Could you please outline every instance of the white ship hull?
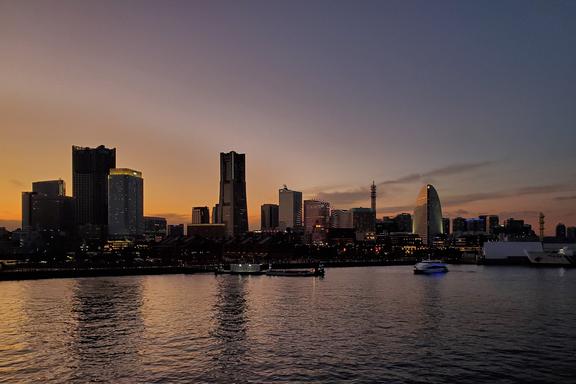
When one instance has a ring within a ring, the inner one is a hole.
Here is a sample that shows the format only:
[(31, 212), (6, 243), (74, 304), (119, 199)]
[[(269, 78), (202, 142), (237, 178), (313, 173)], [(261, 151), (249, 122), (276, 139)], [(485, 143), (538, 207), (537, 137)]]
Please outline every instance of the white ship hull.
[(558, 252), (539, 252), (525, 251), (526, 255), (530, 261), (531, 265), (536, 265), (559, 266), (571, 266), (572, 264), (568, 256)]
[(418, 263), (414, 266), (414, 274), (428, 274), (445, 273), (449, 271), (445, 263), (437, 260), (425, 260)]

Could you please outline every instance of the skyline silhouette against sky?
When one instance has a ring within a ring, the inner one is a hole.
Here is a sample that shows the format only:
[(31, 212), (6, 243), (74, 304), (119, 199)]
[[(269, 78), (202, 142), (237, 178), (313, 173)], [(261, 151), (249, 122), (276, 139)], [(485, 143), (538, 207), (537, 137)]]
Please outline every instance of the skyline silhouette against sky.
[(378, 216), (412, 210), (420, 185), (430, 182), (437, 188), (446, 217), (492, 214), (525, 219), (534, 226), (539, 210), (547, 215), (547, 233), (552, 233), (556, 222), (576, 225), (576, 173), (574, 169), (576, 133), (576, 3), (568, 1), (440, 2), (414, 1), (216, 2), (158, 1), (0, 1), (0, 163), (0, 225), (19, 226), (21, 191), (30, 190), (33, 181), (63, 178), (71, 195), (71, 145), (117, 147), (117, 166), (142, 170), (145, 183), (145, 215), (166, 216), (170, 222), (190, 222), (191, 206), (213, 205), (218, 199), (219, 153), (233, 150), (246, 154), (248, 208), (251, 230), (259, 226), (260, 204), (276, 202), (281, 185), (330, 202), (334, 208), (369, 207), (369, 186), (374, 179), (378, 187)]

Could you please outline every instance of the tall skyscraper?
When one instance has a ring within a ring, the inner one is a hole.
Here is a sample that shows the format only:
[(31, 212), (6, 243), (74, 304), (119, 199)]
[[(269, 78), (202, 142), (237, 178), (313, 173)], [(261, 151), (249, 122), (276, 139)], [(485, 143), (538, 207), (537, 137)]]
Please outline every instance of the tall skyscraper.
[(442, 220), (442, 213), (440, 200), (436, 191), (432, 185), (428, 184), (423, 186), (417, 198), (413, 219), (413, 233), (420, 235), (424, 244), (431, 245), (435, 236), (443, 233)]
[(116, 150), (107, 148), (102, 145), (96, 148), (92, 148), (73, 146), (72, 150), (73, 182), (73, 195), (76, 205), (76, 220), (79, 225), (89, 224), (99, 226), (103, 230), (108, 223), (108, 176), (110, 169), (115, 168), (116, 164)]
[(144, 234), (143, 195), (143, 181), (141, 172), (125, 168), (110, 169), (108, 180), (108, 232), (111, 237), (127, 237), (134, 238)]
[(315, 200), (304, 200), (304, 211), (305, 233), (311, 233), (316, 230), (325, 230), (329, 227), (330, 213), (330, 205), (328, 202)]
[(279, 223), (279, 206), (275, 204), (263, 204), (261, 207), (261, 230), (265, 231), (268, 230), (277, 230)]
[(232, 152), (220, 154), (220, 195), (219, 202), (218, 223), (222, 223), (226, 225), (226, 233), (229, 237), (242, 235), (248, 231), (247, 199), (246, 194), (245, 163), (245, 154), (240, 154), (233, 151)]
[(202, 207), (193, 207), (192, 212), (192, 224), (209, 224), (210, 222), (210, 217), (209, 208), (206, 206)]
[(302, 192), (294, 191), (290, 190), (285, 186), (279, 190), (279, 229), (284, 230), (289, 228), (294, 229), (298, 229), (302, 227)]

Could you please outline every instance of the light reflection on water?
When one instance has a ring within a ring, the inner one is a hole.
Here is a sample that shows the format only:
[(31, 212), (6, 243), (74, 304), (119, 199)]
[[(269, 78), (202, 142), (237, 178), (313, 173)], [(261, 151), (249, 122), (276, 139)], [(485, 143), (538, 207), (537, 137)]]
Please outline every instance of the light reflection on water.
[(413, 276), (410, 267), (387, 267), (328, 269), (326, 278), (254, 277), (198, 275), (178, 275), (47, 280), (0, 283), (0, 382), (278, 382), (282, 381), (435, 382), (569, 382), (576, 372), (576, 270), (453, 266), (447, 275)]

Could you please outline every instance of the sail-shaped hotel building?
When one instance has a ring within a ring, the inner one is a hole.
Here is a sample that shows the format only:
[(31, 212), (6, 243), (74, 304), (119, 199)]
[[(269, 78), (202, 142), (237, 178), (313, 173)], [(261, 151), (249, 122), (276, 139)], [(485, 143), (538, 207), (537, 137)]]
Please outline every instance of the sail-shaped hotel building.
[(414, 211), (413, 224), (413, 233), (420, 235), (424, 244), (429, 245), (433, 243), (434, 237), (443, 233), (442, 218), (442, 212), (440, 200), (436, 191), (432, 185), (428, 184), (423, 186), (418, 195)]

